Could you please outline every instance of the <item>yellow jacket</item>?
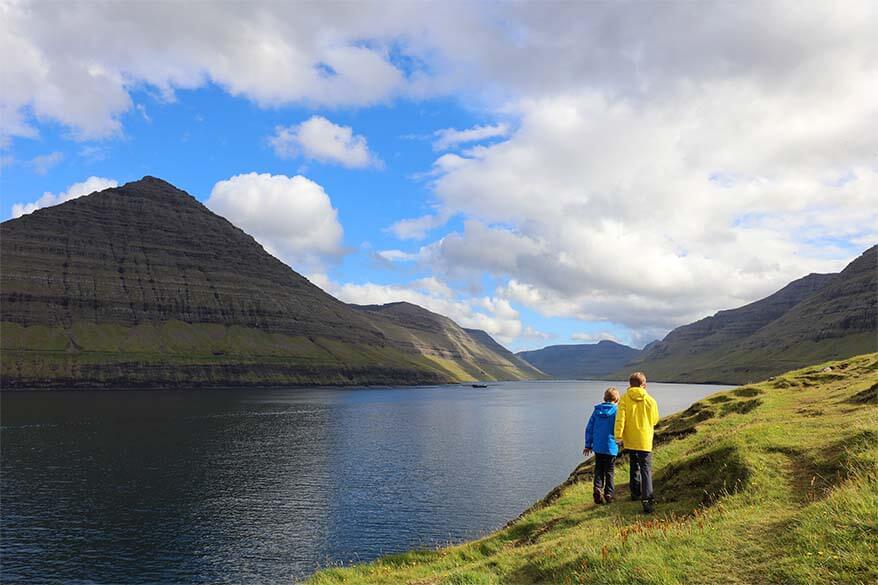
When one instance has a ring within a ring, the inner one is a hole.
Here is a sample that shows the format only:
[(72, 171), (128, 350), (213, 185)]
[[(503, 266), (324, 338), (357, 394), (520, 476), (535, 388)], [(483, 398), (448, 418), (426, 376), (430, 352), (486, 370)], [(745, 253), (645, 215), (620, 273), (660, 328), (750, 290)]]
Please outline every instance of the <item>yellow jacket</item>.
[(652, 451), (653, 443), (654, 427), (659, 420), (659, 416), (657, 404), (654, 398), (647, 394), (645, 389), (638, 387), (630, 387), (620, 401), (617, 410), (614, 432), (615, 439), (622, 442), (625, 449), (641, 451)]

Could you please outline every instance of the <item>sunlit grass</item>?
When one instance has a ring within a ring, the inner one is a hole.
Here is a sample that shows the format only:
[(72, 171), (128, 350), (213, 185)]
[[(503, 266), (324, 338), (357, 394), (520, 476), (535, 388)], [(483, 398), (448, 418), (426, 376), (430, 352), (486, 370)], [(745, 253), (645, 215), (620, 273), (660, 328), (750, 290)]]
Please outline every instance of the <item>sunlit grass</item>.
[[(607, 507), (592, 504), (588, 465), (581, 466), (556, 499), (534, 507), (514, 524), (480, 540), (431, 551), (415, 551), (389, 556), (368, 564), (325, 569), (308, 580), (311, 584), (358, 583), (478, 584), (551, 583), (664, 584), (675, 583), (878, 583), (878, 406), (871, 390), (878, 382), (878, 353), (798, 370), (772, 380), (707, 397), (683, 413), (668, 418), (660, 427), (661, 445), (654, 456), (658, 508), (655, 515), (643, 516), (638, 503), (626, 501), (627, 487), (623, 482), (617, 502)], [(621, 481), (628, 476), (624, 465), (616, 471)]]

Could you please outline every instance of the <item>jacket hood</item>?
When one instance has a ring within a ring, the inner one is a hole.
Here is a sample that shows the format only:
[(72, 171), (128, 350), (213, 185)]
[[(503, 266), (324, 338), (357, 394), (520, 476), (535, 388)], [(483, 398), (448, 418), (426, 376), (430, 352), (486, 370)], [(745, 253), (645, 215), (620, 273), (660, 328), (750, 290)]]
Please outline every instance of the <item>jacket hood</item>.
[(631, 387), (627, 390), (626, 395), (632, 400), (639, 401), (643, 401), (647, 395), (646, 391), (640, 387)]
[(617, 412), (617, 405), (614, 403), (600, 403), (602, 404), (597, 404), (594, 408), (596, 415), (602, 417), (609, 417), (613, 415)]

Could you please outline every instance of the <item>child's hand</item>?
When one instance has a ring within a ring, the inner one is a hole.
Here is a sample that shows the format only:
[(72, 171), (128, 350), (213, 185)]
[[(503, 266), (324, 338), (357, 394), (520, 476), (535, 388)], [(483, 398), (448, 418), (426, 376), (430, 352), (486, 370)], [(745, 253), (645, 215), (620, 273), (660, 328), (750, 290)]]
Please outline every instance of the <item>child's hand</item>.
[(584, 449), (583, 450), (583, 456), (587, 458), (591, 455), (592, 451), (591, 449), (586, 448)]

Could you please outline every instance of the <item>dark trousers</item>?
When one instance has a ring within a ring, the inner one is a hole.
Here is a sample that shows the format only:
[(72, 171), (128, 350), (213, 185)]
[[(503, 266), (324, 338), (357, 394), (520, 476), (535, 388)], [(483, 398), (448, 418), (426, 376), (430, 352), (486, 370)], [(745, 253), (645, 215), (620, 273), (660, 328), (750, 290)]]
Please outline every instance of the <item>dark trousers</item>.
[(652, 453), (648, 451), (639, 451), (629, 450), (630, 464), (630, 482), (631, 496), (632, 500), (653, 500), (652, 466)]
[(614, 470), (616, 457), (612, 455), (595, 453), (594, 482), (594, 489), (603, 493), (604, 497), (612, 498), (614, 494)]

